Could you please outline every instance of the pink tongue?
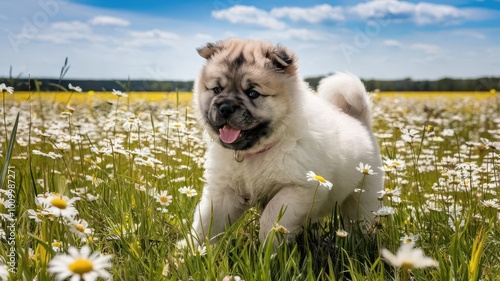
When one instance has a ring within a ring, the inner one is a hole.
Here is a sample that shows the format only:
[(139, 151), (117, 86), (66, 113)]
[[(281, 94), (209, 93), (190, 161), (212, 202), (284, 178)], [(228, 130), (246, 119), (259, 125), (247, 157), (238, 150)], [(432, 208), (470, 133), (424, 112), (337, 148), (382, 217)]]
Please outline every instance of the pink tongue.
[(235, 142), (238, 137), (241, 131), (242, 130), (235, 129), (228, 125), (224, 125), (224, 127), (220, 129), (219, 130), (220, 134), (220, 138), (224, 143), (228, 143), (229, 144)]

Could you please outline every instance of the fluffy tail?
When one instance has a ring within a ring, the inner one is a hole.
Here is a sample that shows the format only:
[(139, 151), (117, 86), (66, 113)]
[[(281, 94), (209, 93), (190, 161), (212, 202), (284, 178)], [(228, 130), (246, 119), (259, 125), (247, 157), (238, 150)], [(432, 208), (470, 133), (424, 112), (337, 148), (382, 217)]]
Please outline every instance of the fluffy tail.
[(361, 80), (356, 76), (350, 73), (339, 72), (331, 76), (325, 78), (320, 81), (318, 89), (318, 93), (320, 97), (328, 101), (341, 109), (341, 110), (359, 120), (367, 127), (371, 129), (371, 101)]

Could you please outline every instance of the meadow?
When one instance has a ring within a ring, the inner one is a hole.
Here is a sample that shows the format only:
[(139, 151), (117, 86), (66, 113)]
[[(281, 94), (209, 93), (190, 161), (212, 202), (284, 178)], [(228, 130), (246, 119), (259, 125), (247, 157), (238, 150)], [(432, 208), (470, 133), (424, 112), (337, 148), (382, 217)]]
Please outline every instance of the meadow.
[[(345, 226), (338, 211), (322, 222), (308, 225), (294, 243), (281, 243), (275, 250), (273, 240), (283, 241), (283, 229), (278, 227), (264, 244), (258, 240), (258, 210), (252, 209), (219, 237), (218, 243), (194, 248), (177, 248), (177, 241), (185, 238), (190, 229), (193, 210), (202, 192), (204, 152), (208, 139), (198, 126), (190, 106), (191, 93), (126, 93), (68, 92), (64, 93), (16, 92), (9, 94), (4, 89), (0, 127), (1, 150), (0, 157), (4, 172), (1, 176), (0, 204), (0, 280), (79, 280), (85, 273), (87, 280), (188, 280), (500, 280), (500, 167), (499, 163), (500, 135), (500, 97), (494, 93), (372, 93), (374, 128), (384, 160), (384, 167), (370, 167), (376, 173), (385, 173), (386, 185), (379, 198), (378, 224), (365, 230), (362, 223)], [(404, 245), (410, 245), (416, 250), (398, 262), (381, 255), (381, 251), (397, 252)], [(432, 260), (429, 267), (419, 268), (420, 253)]]

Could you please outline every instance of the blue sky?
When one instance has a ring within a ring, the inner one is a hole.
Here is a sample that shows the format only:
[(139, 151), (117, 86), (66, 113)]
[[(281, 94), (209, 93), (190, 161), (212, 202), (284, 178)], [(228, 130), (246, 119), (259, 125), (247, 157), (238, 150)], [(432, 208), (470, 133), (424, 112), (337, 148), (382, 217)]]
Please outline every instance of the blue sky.
[(409, 77), (413, 79), (436, 79), (444, 77), (457, 77), (500, 76), (500, 0), (468, 1), (408, 1), (386, 0), (344, 1), (308, 1), (288, 0), (270, 1), (256, 0), (171, 1), (157, 0), (136, 1), (64, 0), (0, 0), (0, 76), (8, 76), (10, 64), (15, 75), (21, 72), (23, 77), (57, 77), (65, 58), (69, 58), (70, 69), (67, 78), (114, 79), (146, 79), (159, 80), (170, 79), (193, 80), (204, 61), (194, 50), (206, 43), (230, 37), (261, 39), (282, 44), (295, 51), (299, 60), (299, 69), (303, 77), (323, 75), (337, 71), (350, 71), (364, 78), (393, 79)]

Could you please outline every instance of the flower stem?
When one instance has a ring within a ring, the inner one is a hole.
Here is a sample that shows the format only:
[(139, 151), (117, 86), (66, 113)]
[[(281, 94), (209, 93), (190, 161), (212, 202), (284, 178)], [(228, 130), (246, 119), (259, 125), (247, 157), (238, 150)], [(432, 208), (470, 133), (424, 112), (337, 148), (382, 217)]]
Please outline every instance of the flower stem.
[(410, 279), (407, 278), (409, 277), (408, 273), (408, 269), (404, 268), (403, 270), (403, 274), (402, 281), (406, 281)]
[(317, 195), (317, 192), (320, 185), (319, 181), (316, 187), (314, 192), (313, 199), (311, 206), (311, 207), (308, 212), (306, 219), (307, 226), (309, 226), (310, 218), (310, 216), (314, 207), (316, 195)]

